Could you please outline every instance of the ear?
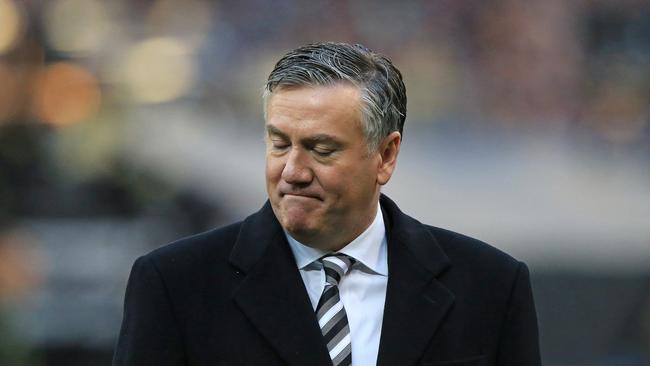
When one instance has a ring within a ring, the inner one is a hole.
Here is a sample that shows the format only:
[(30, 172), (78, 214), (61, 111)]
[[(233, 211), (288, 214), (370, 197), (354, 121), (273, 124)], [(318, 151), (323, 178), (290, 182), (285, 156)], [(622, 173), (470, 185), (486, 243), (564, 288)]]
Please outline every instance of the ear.
[(379, 167), (377, 175), (377, 183), (384, 186), (390, 179), (395, 169), (400, 148), (401, 140), (401, 134), (397, 131), (393, 131), (383, 140), (378, 149), (379, 160)]

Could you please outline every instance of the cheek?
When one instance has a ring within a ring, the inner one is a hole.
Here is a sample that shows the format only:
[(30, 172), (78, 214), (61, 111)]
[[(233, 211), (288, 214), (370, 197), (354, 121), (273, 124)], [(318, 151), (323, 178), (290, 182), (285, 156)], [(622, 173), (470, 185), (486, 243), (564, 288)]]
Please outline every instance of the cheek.
[(282, 172), (284, 166), (281, 161), (267, 157), (266, 161), (265, 172), (267, 183), (277, 183), (281, 176)]
[(368, 185), (368, 176), (363, 170), (359, 170), (357, 166), (346, 166), (345, 168), (339, 167), (329, 169), (321, 169), (317, 174), (319, 178), (319, 182), (325, 191), (329, 192), (338, 196), (345, 197), (354, 196), (364, 187)]
[(375, 171), (365, 164), (358, 164), (353, 167), (340, 176), (337, 183), (342, 194), (347, 196), (351, 200), (356, 202), (359, 201), (363, 201), (368, 199), (368, 195), (372, 193), (376, 184), (376, 178)]

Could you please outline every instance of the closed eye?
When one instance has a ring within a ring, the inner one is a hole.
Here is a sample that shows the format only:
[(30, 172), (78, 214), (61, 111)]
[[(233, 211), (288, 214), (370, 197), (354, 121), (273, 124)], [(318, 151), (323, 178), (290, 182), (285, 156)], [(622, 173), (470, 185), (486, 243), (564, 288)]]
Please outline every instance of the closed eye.
[(332, 155), (335, 151), (336, 150), (330, 149), (317, 148), (312, 150), (320, 157), (328, 157)]
[(290, 146), (289, 144), (283, 143), (273, 143), (272, 146), (273, 148), (280, 149), (284, 149)]
[(275, 149), (284, 149), (290, 146), (290, 143), (282, 139), (271, 139), (270, 144), (271, 142), (271, 146)]

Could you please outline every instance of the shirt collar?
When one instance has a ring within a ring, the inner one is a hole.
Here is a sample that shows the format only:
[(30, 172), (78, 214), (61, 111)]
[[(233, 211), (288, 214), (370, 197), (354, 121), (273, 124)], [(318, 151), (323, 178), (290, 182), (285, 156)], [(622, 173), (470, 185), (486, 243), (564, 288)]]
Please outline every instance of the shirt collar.
[[(382, 212), (378, 204), (377, 212), (375, 218), (369, 227), (361, 234), (338, 252), (351, 256), (370, 270), (378, 274), (388, 276), (387, 253), (387, 242), (385, 232), (385, 227)], [(329, 252), (307, 246), (297, 241), (285, 230), (284, 232), (299, 269), (304, 269)]]

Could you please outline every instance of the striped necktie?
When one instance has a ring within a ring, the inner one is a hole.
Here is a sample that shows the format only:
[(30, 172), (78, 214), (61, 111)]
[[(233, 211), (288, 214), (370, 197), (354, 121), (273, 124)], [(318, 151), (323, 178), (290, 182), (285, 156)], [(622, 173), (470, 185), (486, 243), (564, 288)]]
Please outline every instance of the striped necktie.
[(335, 253), (323, 257), (319, 260), (323, 265), (326, 277), (326, 284), (316, 309), (317, 317), (329, 354), (334, 366), (338, 366), (351, 365), (352, 360), (351, 353), (351, 340), (349, 326), (347, 316), (339, 295), (338, 285), (342, 278), (349, 270), (356, 261), (345, 254)]

